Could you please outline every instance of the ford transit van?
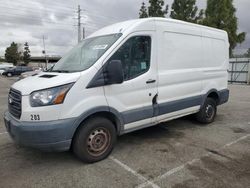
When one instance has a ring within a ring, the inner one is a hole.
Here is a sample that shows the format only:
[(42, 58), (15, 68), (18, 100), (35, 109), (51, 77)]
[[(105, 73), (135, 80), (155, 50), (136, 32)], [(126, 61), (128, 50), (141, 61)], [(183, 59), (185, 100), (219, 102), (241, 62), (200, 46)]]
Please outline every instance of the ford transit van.
[(227, 71), (229, 62), (229, 46), (227, 32), (203, 26), (165, 18), (147, 18), (122, 22), (104, 28), (94, 33), (82, 41), (61, 59), (50, 71), (26, 78), (13, 84), (9, 92), (8, 109), (4, 116), (6, 128), (15, 142), (21, 145), (49, 151), (65, 151), (71, 148), (78, 158), (86, 162), (95, 162), (103, 159), (110, 154), (117, 140), (117, 136), (191, 114), (195, 114), (198, 121), (202, 123), (210, 123), (214, 121), (217, 106), (228, 101), (229, 93), (227, 82), (228, 75)]

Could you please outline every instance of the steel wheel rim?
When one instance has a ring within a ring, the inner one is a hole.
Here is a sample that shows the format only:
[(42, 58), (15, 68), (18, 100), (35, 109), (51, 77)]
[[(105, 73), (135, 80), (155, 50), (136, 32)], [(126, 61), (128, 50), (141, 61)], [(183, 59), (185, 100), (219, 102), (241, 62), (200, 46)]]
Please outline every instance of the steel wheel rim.
[(110, 145), (111, 141), (111, 137), (110, 133), (107, 129), (102, 127), (103, 128), (98, 128), (94, 130), (90, 133), (88, 138), (87, 141), (87, 150), (90, 155), (97, 157), (101, 155), (106, 152)]
[(214, 113), (214, 109), (212, 105), (208, 104), (206, 107), (206, 117), (207, 119), (211, 119), (213, 117)]

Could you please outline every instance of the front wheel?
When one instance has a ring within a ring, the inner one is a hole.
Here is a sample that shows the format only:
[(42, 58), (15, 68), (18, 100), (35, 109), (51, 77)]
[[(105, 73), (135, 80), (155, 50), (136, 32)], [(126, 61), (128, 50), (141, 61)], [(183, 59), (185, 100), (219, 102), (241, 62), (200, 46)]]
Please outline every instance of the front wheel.
[(117, 139), (116, 130), (112, 122), (105, 118), (99, 117), (95, 117), (88, 120), (81, 125), (80, 129), (79, 129), (74, 137), (73, 142), (73, 151), (78, 158), (85, 162), (90, 163), (96, 162), (105, 159), (111, 152)]
[(10, 77), (12, 76), (12, 73), (7, 73), (7, 76)]
[(211, 98), (207, 98), (204, 104), (200, 110), (196, 115), (196, 118), (198, 122), (205, 124), (211, 123), (213, 122), (216, 115), (217, 109), (216, 101), (215, 100)]

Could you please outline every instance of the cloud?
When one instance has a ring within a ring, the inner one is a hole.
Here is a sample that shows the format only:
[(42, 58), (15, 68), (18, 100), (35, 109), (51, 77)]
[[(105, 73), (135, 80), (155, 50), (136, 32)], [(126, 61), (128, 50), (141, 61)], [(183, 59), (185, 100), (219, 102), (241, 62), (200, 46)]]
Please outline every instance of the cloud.
[[(80, 3), (82, 10), (82, 16), (81, 20), (85, 29), (87, 36), (98, 29), (107, 25), (126, 20), (138, 18), (138, 12), (143, 0), (100, 0), (82, 1), (76, 0), (70, 1), (66, 0), (56, 1), (46, 0), (26, 1), (16, 0), (14, 1), (3, 1), (0, 6), (0, 29), (1, 33), (0, 48), (0, 56), (3, 56), (6, 48), (13, 41), (22, 44), (27, 41), (30, 45), (32, 55), (42, 55), (43, 46), (42, 37), (45, 36), (46, 51), (50, 55), (62, 55), (77, 43), (77, 22), (76, 17), (77, 3)], [(239, 31), (244, 31), (248, 33), (246, 40), (243, 44), (237, 47), (243, 51), (250, 46), (250, 24), (248, 24), (250, 15), (249, 9), (250, 5), (250, 0), (235, 0), (234, 2), (237, 9), (237, 15), (239, 23)], [(207, 2), (203, 0), (197, 0), (197, 5), (201, 8), (205, 8)], [(166, 4), (171, 4), (173, 0), (165, 0)]]

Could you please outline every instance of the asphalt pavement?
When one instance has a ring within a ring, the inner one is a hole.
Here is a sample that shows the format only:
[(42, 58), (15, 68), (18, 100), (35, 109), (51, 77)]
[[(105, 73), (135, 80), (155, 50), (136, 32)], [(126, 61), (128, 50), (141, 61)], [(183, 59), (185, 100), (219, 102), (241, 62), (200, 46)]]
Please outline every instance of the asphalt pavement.
[(17, 79), (13, 78), (0, 77), (0, 187), (6, 188), (11, 187), (87, 187), (94, 188), (98, 187), (102, 188), (139, 187), (158, 187), (191, 188), (209, 187), (213, 188), (218, 187), (233, 188), (240, 187), (245, 188), (250, 186), (250, 86), (242, 85), (230, 85), (230, 99), (228, 103), (218, 107), (218, 113), (214, 123), (205, 126), (199, 124), (189, 117), (182, 118), (164, 123), (128, 134), (119, 137), (116, 147), (109, 158), (100, 162), (93, 164), (85, 164), (76, 159), (71, 152), (51, 153), (47, 153), (27, 148), (23, 148), (14, 144), (6, 132), (2, 116), (7, 107), (7, 101), (8, 91), (10, 87)]

